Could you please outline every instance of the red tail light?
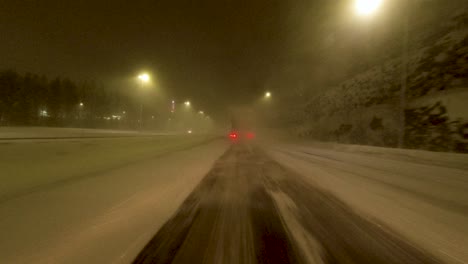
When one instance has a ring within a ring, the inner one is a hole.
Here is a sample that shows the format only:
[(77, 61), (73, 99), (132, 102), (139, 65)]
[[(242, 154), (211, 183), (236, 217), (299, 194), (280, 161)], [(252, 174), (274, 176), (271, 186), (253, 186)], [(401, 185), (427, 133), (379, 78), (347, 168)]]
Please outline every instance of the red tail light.
[(239, 135), (235, 132), (231, 132), (229, 135), (230, 138), (232, 139), (236, 139), (238, 136)]

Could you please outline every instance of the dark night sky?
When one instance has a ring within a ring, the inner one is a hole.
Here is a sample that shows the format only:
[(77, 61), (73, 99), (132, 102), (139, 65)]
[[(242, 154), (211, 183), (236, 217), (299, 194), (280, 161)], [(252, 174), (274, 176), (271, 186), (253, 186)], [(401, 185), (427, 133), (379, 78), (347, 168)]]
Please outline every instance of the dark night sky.
[(178, 98), (189, 98), (196, 104), (213, 109), (221, 105), (251, 100), (263, 92), (265, 80), (279, 64), (289, 46), (288, 40), (290, 29), (288, 25), (291, 7), (283, 0), (195, 0), (113, 1), (62, 1), (37, 0), (27, 1), (2, 1), (0, 8), (0, 68), (12, 68), (22, 72), (45, 74), (50, 77), (63, 76), (78, 80), (95, 79), (109, 85), (121, 84), (142, 70), (148, 70), (157, 76), (165, 93)]
[[(400, 32), (400, 1), (385, 1), (388, 5), (373, 19), (358, 19), (352, 10), (352, 0), (188, 0), (119, 1), (15, 0), (0, 2), (0, 69), (12, 68), (18, 71), (66, 77), (79, 81), (94, 80), (116, 89), (126, 89), (132, 92), (136, 75), (143, 70), (149, 71), (158, 79), (159, 85), (154, 94), (183, 100), (190, 99), (197, 108), (213, 112), (231, 104), (248, 103), (256, 100), (267, 89), (280, 87), (282, 92), (289, 93), (294, 81), (305, 81), (310, 89), (320, 90), (328, 85), (321, 85), (326, 81), (334, 81), (344, 78), (357, 69), (355, 64), (366, 58), (377, 58), (386, 54), (386, 43), (397, 42)], [(441, 19), (431, 14), (448, 14), (457, 6), (466, 5), (466, 0), (418, 0), (418, 6), (411, 12), (412, 26), (417, 21), (422, 29), (434, 27), (429, 24), (425, 25), (421, 18)], [(283, 77), (285, 72), (291, 76)]]

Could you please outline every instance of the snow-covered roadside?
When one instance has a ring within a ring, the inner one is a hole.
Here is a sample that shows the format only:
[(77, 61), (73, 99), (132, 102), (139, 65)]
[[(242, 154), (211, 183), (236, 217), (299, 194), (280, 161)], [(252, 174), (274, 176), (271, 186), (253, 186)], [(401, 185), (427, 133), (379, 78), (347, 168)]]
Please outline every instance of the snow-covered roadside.
[(0, 203), (0, 258), (3, 263), (129, 263), (161, 226), (171, 215), (210, 169), (214, 162), (227, 148), (227, 143), (220, 140), (194, 148), (176, 152), (102, 173), (98, 176), (75, 181)]
[(159, 136), (153, 137), (111, 138), (95, 139), (39, 140), (1, 141), (0, 148), (0, 202), (29, 193), (47, 186), (52, 186), (69, 181), (73, 181), (88, 177), (93, 177), (103, 172), (135, 162), (166, 154), (174, 151), (196, 146), (213, 139), (213, 137), (203, 136)]
[(299, 143), (300, 142), (285, 144), (281, 145), (285, 147), (292, 147), (298, 149), (308, 150), (312, 149), (316, 150), (320, 149), (325, 151), (329, 150), (333, 151), (344, 152), (355, 154), (368, 155), (385, 159), (391, 159), (410, 162), (436, 165), (444, 167), (456, 168), (468, 170), (468, 154), (435, 152), (425, 150), (390, 148), (365, 145), (345, 144), (341, 144), (329, 142), (305, 141)]
[(73, 128), (53, 127), (0, 127), (0, 139), (5, 140), (22, 138), (20, 139), (37, 138), (78, 138), (82, 137), (86, 138), (99, 137), (125, 137), (146, 136), (167, 135), (184, 134), (179, 132), (151, 131), (124, 130), (106, 129)]
[(45, 138), (68, 137), (93, 137), (98, 136), (102, 137), (109, 136), (127, 136), (138, 135), (139, 131), (123, 130), (99, 129), (73, 128), (47, 127), (0, 127), (0, 139), (19, 138)]
[[(465, 166), (468, 160), (466, 154), (464, 161), (458, 154), (432, 153), (425, 153), (418, 159), (420, 152), (377, 148), (341, 146), (337, 145), (319, 148), (297, 145), (278, 145), (269, 149), (269, 154), (283, 165), (302, 175), (312, 183), (331, 192), (358, 211), (364, 217), (368, 217), (374, 221), (385, 224), (448, 263), (468, 263), (468, 171)], [(435, 156), (440, 158), (433, 160), (434, 164), (429, 163)], [(444, 167), (443, 160), (448, 162)], [(458, 161), (452, 157), (460, 157)]]

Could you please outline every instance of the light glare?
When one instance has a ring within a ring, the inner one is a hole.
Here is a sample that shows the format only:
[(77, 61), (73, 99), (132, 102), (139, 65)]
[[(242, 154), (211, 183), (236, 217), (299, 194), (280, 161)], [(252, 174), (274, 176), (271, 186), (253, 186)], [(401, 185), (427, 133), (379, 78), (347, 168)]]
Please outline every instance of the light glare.
[(369, 15), (373, 13), (379, 8), (382, 3), (382, 0), (356, 0), (355, 5), (357, 13), (361, 15)]
[(150, 79), (149, 75), (145, 73), (144, 74), (140, 74), (138, 77), (138, 79), (145, 83), (147, 83)]

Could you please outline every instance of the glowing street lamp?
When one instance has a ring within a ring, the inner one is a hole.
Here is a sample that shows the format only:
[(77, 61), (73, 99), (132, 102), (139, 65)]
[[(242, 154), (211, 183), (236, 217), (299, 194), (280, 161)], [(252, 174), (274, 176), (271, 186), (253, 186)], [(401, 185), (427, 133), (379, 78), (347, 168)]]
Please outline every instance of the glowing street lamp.
[(81, 101), (79, 104), (80, 107), (83, 107), (84, 105), (83, 101), (82, 103)]
[(381, 5), (383, 0), (355, 0), (355, 7), (356, 11), (359, 15), (363, 15), (365, 16), (370, 15), (376, 12)]
[(139, 75), (138, 74), (138, 79), (143, 83), (148, 83), (150, 81), (150, 77), (147, 73), (143, 73)]
[(185, 106), (189, 107), (191, 105), (190, 101), (186, 101), (184, 102)]
[(266, 97), (264, 98), (270, 98), (271, 97), (271, 93), (270, 92), (266, 92), (264, 96)]

